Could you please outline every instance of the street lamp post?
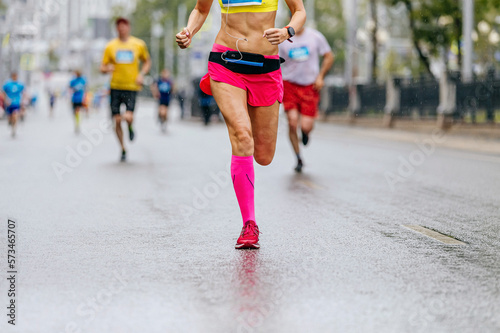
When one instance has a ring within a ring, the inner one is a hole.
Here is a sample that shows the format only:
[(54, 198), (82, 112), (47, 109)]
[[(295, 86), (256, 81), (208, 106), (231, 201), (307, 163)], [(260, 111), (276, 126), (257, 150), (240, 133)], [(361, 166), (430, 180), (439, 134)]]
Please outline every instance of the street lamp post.
[(345, 81), (349, 91), (349, 109), (351, 118), (351, 122), (355, 120), (355, 115), (358, 108), (358, 96), (354, 78), (356, 74), (355, 72), (356, 56), (357, 58), (356, 49), (357, 17), (357, 0), (344, 0), (345, 12), (344, 12), (347, 23), (346, 36), (347, 46), (347, 50), (345, 66)]
[(357, 0), (349, 0), (344, 2), (346, 9), (345, 13), (347, 24), (346, 34), (347, 48), (347, 52), (345, 68), (345, 78), (347, 85), (353, 84), (354, 72), (354, 62), (356, 42), (357, 20)]
[(174, 30), (174, 25), (173, 20), (169, 19), (166, 23), (165, 29), (164, 42), (164, 47), (165, 51), (164, 54), (164, 58), (165, 68), (169, 68), (172, 72), (173, 69), (174, 63), (174, 55), (172, 47), (174, 42), (173, 38), (175, 33)]
[[(188, 54), (187, 50), (180, 55), (179, 49), (175, 49), (177, 50), (177, 79), (178, 85), (181, 89), (185, 89), (188, 85), (187, 72), (187, 67), (186, 69), (188, 63), (186, 58)], [(187, 8), (186, 4), (182, 3), (178, 6), (177, 20), (178, 18), (178, 27), (177, 31), (181, 31), (186, 24), (187, 20)]]
[(473, 59), (473, 47), (472, 34), (474, 22), (474, 0), (463, 0), (463, 25), (464, 47), (464, 55), (462, 67), (462, 76), (463, 82), (467, 83), (472, 81), (473, 77), (472, 67)]
[(315, 18), (315, 0), (305, 0), (304, 3), (307, 15), (307, 17), (308, 25), (313, 28), (315, 28), (316, 21)]

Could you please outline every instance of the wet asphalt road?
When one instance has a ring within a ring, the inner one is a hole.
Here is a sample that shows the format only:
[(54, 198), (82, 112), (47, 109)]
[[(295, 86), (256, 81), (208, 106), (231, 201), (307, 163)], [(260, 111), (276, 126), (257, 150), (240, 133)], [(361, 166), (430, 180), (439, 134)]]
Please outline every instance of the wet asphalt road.
[[(304, 154), (306, 166), (302, 175), (293, 174), (294, 159), (282, 120), (276, 157), (271, 167), (256, 167), (256, 216), (262, 232), (260, 251), (238, 251), (233, 248), (242, 224), (228, 173), (231, 152), (223, 123), (204, 128), (200, 123), (173, 120), (166, 135), (161, 134), (154, 121), (152, 104), (142, 101), (137, 116), (137, 141), (129, 146), (129, 162), (121, 165), (115, 135), (107, 133), (88, 145), (84, 135), (76, 136), (72, 131), (72, 121), (65, 105), (60, 105), (53, 120), (42, 112), (30, 116), (20, 129), (17, 140), (10, 140), (5, 121), (0, 122), (0, 209), (1, 315), (0, 332), (151, 332), (500, 332), (500, 156), (440, 148), (419, 154), (418, 144), (363, 135), (351, 128), (320, 124)], [(19, 271), (16, 328), (7, 325), (6, 240), (7, 216), (17, 221)], [(466, 242), (461, 246), (446, 245), (401, 226), (421, 224)], [(96, 132), (107, 111), (83, 120), (83, 129)], [(80, 160), (74, 157), (67, 166), (68, 147), (86, 153)], [(60, 180), (53, 169), (56, 162), (66, 166)], [(431, 142), (432, 136), (421, 135), (418, 142)]]

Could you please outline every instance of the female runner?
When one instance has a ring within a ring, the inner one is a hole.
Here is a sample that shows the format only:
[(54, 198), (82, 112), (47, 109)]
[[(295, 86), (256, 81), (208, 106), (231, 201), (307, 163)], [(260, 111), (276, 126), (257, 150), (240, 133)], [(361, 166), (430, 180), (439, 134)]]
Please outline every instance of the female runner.
[[(231, 175), (243, 220), (243, 228), (235, 246), (238, 249), (259, 248), (259, 230), (256, 222), (254, 208), (254, 160), (261, 165), (269, 165), (274, 157), (277, 137), (279, 105), (283, 98), (283, 84), (278, 53), (278, 45), (292, 38), (297, 30), (301, 29), (307, 18), (302, 0), (285, 0), (292, 14), (290, 23), (284, 28), (274, 28), (278, 4), (278, 0), (219, 0), (222, 14), (222, 26), (217, 36), (209, 59), (208, 72), (199, 85), (206, 94), (213, 95), (225, 119), (232, 147)], [(190, 45), (192, 38), (202, 27), (210, 10), (213, 0), (198, 0), (196, 6), (190, 15), (187, 26), (176, 35), (176, 42), (182, 50)]]

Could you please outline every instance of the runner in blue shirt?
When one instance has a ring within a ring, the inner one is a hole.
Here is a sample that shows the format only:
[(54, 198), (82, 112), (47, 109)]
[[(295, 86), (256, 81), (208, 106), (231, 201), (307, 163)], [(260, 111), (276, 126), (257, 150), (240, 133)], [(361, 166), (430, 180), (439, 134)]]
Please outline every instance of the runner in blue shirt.
[(73, 92), (72, 99), (73, 108), (75, 119), (75, 130), (77, 134), (80, 129), (80, 111), (83, 106), (85, 96), (86, 86), (87, 84), (85, 79), (82, 75), (80, 71), (76, 70), (75, 73), (75, 77), (70, 83), (70, 88)]
[(15, 137), (16, 133), (17, 115), (20, 110), (23, 96), (23, 92), (25, 88), (23, 84), (18, 81), (18, 77), (17, 73), (11, 73), (11, 79), (4, 84), (2, 89), (5, 96), (6, 104), (7, 106), (5, 111), (9, 118), (9, 124), (12, 128), (12, 137)]
[(160, 78), (151, 86), (151, 89), (154, 97), (159, 100), (159, 119), (163, 133), (166, 129), (166, 124), (168, 113), (168, 109), (170, 102), (171, 95), (173, 88), (173, 83), (171, 79), (169, 70), (165, 69), (161, 72)]

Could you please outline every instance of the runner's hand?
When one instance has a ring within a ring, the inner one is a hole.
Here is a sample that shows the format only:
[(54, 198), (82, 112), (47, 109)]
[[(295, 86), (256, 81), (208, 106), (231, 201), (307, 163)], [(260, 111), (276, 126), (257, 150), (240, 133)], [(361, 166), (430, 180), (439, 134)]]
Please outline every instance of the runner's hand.
[(313, 88), (317, 91), (319, 92), (324, 86), (324, 79), (320, 76), (318, 76), (314, 84), (313, 83)]
[(278, 45), (289, 39), (289, 37), (288, 30), (284, 28), (280, 29), (276, 28), (272, 28), (264, 31), (264, 33), (263, 38), (267, 38), (269, 42), (273, 45)]
[(183, 30), (176, 35), (176, 41), (178, 45), (181, 49), (186, 49), (191, 44), (191, 40), (192, 36), (188, 29), (186, 28), (183, 29)]
[(143, 77), (142, 73), (139, 73), (135, 81), (137, 85), (142, 86), (144, 81), (144, 75)]
[(107, 73), (111, 73), (115, 71), (115, 66), (113, 64), (109, 64), (104, 68), (106, 68), (105, 72)]

